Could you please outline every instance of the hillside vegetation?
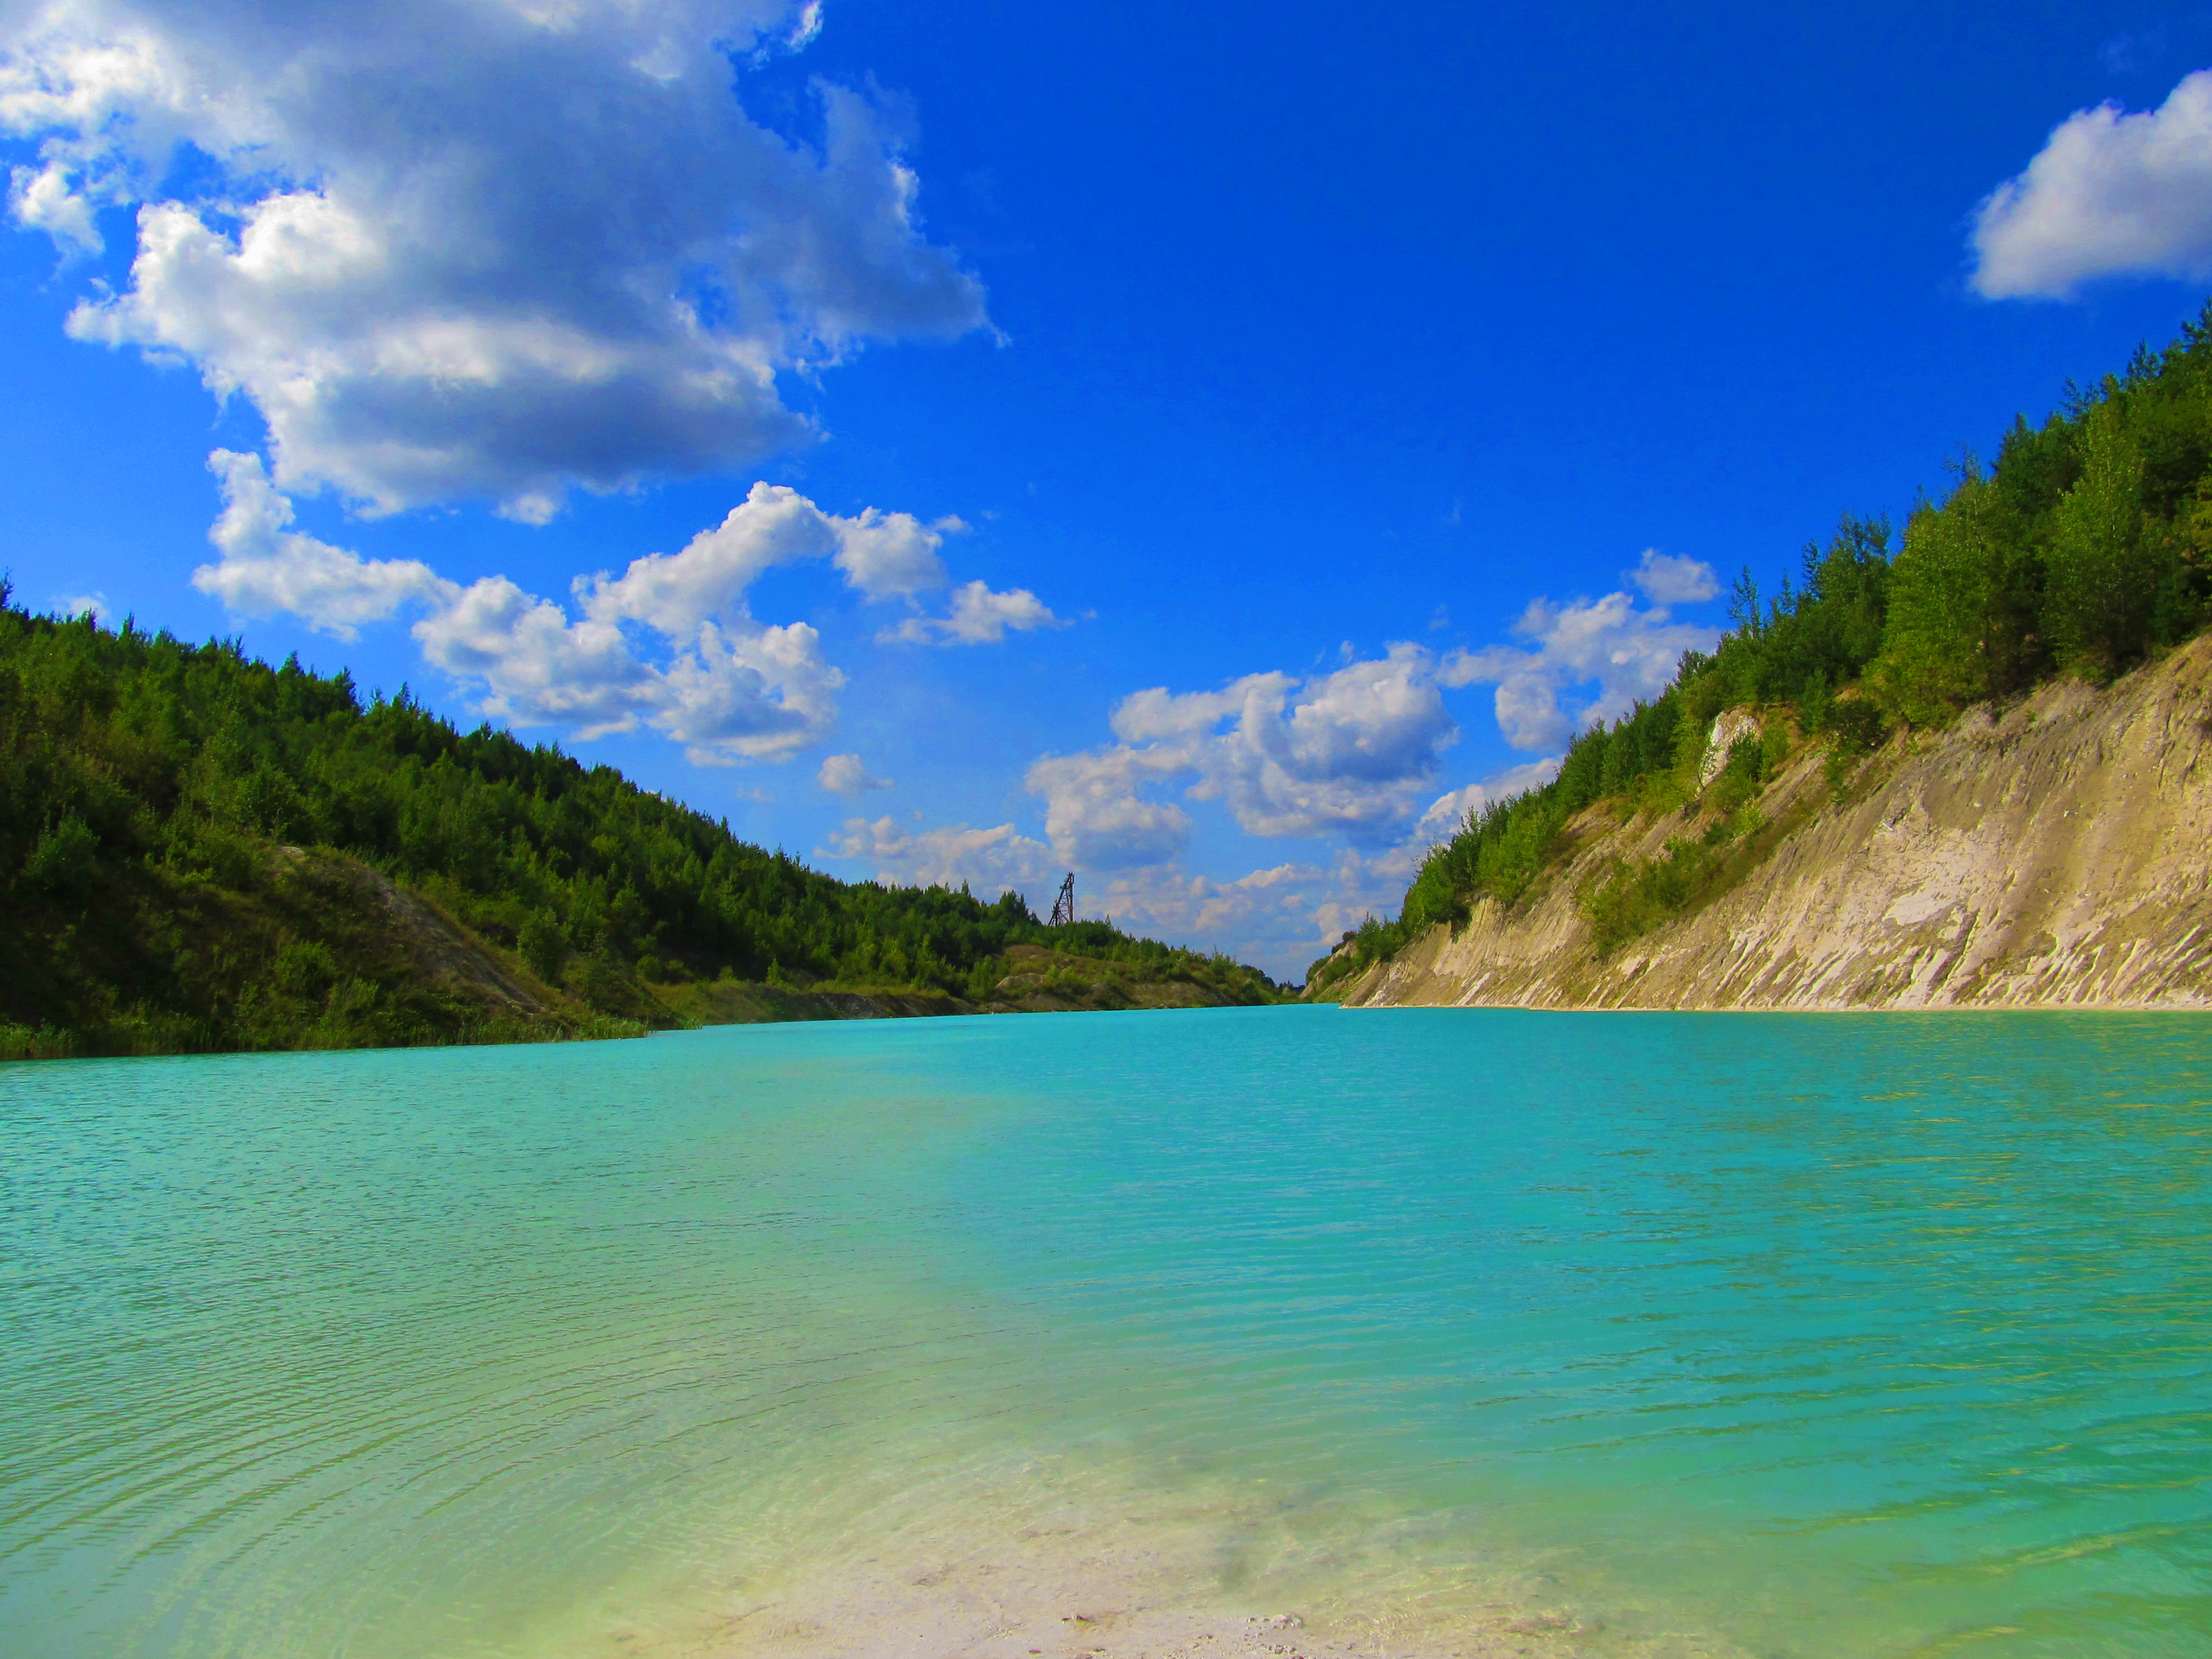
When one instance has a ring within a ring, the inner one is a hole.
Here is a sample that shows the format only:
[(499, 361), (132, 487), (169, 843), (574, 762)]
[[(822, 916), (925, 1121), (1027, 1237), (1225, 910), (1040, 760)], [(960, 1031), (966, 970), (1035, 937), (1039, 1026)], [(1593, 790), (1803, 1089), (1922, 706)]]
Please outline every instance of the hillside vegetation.
[[(1735, 583), (1729, 630), (1712, 655), (1686, 653), (1674, 680), (1656, 700), (1574, 739), (1553, 782), (1471, 814), (1450, 841), (1430, 850), (1393, 922), (1369, 921), (1346, 945), (1309, 971), (1307, 994), (1317, 996), (1441, 922), (1457, 927), (1485, 896), (1511, 908), (1560, 861), (1569, 822), (1603, 801), (1626, 814), (1671, 812), (1700, 793), (1711, 810), (1702, 830), (1644, 860), (1624, 860), (1579, 895), (1601, 954), (1678, 914), (1741, 875), (1777, 837), (1752, 805), (1796, 744), (1823, 744), (1831, 789), (1846, 789), (1862, 761), (1898, 728), (1942, 729), (1972, 705), (2012, 701), (2061, 675), (2101, 685), (2212, 621), (2212, 306), (2162, 353), (2140, 349), (2126, 370), (2091, 388), (2069, 387), (2061, 408), (2038, 428), (2017, 419), (1990, 467), (1962, 457), (1949, 492), (1914, 509), (1893, 552), (1890, 524), (1846, 517), (1829, 544), (1805, 548), (1799, 577), (1764, 597), (1747, 571)], [(1713, 758), (1718, 778), (1703, 777), (1714, 717), (1733, 708), (1751, 710), (1757, 730)]]
[(1443, 1006), (1594, 1010), (2203, 1009), (2212, 1007), (2212, 634), (2162, 653), (2101, 689), (2075, 676), (2056, 677), (2009, 705), (1979, 704), (1939, 730), (1898, 730), (1874, 756), (1850, 763), (1839, 795), (1827, 744), (1791, 744), (1747, 799), (1716, 777), (1700, 796), (1669, 811), (1638, 810), (1621, 798), (1596, 802), (1569, 823), (1555, 864), (1512, 906), (1480, 896), (1461, 927), (1432, 926), (1394, 954), (1333, 985), (1330, 998), (1351, 1006)]
[(1265, 1003), (1279, 994), (1256, 969), (1125, 935), (1103, 921), (1046, 927), (1015, 892), (986, 903), (963, 890), (843, 883), (736, 838), (723, 823), (639, 788), (617, 773), (485, 727), (465, 733), (402, 695), (362, 702), (349, 678), (253, 660), (235, 642), (184, 643), (168, 635), (29, 614), (0, 581), (0, 1057), (323, 1047), (614, 1035), (703, 1019), (777, 1018), (778, 998), (811, 1012), (963, 1012), (998, 1003), (1023, 945), (1075, 954), (1125, 981), (1192, 987), (1206, 1002)]

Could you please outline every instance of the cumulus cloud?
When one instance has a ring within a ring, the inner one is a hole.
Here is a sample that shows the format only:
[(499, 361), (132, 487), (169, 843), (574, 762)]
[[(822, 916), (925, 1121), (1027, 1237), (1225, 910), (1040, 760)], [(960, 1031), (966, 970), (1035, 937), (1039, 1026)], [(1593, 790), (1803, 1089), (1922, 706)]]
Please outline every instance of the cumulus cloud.
[(1046, 802), (1046, 830), (1055, 849), (1079, 869), (1124, 870), (1166, 863), (1181, 855), (1191, 831), (1187, 811), (1147, 791), (1174, 784), (1192, 799), (1221, 799), (1246, 832), (1267, 836), (1345, 833), (1366, 841), (1385, 838), (1413, 812), (1443, 751), (1458, 734), (1437, 691), (1434, 656), (1419, 646), (1401, 643), (1377, 658), (1304, 678), (1274, 671), (1243, 677), (1218, 690), (1181, 694), (1154, 687), (1126, 697), (1110, 716), (1117, 743), (1078, 755), (1042, 757), (1029, 769), (1026, 787)]
[(428, 661), (468, 688), (482, 714), (522, 726), (562, 725), (585, 738), (648, 726), (681, 744), (696, 764), (783, 759), (823, 739), (834, 728), (843, 673), (823, 659), (818, 631), (805, 623), (764, 623), (751, 614), (748, 592), (761, 574), (779, 565), (826, 557), (865, 598), (899, 598), (946, 579), (934, 550), (944, 532), (902, 514), (830, 514), (790, 488), (757, 483), (721, 523), (699, 533), (679, 552), (635, 558), (619, 575), (603, 572), (572, 584), (578, 614), (500, 575), (461, 586), (414, 560), (369, 560), (295, 529), (295, 504), (272, 483), (259, 457), (219, 450), (210, 459), (225, 503), (210, 537), (222, 556), (195, 572), (195, 584), (245, 616), (293, 615), (343, 638), (410, 607), (421, 612), (412, 629)]
[(926, 526), (910, 514), (884, 514), (870, 507), (856, 519), (840, 520), (836, 563), (849, 582), (872, 601), (896, 598), (911, 600), (948, 586), (950, 580), (939, 552), (945, 533), (964, 532), (966, 526), (955, 517)]
[(1347, 911), (1358, 908), (1360, 890), (1370, 885), (1358, 854), (1348, 853), (1329, 865), (1293, 861), (1253, 870), (1241, 877), (1224, 880), (1181, 869), (1133, 872), (1112, 877), (1091, 895), (1085, 910), (1111, 915), (1121, 927), (1187, 940), (1252, 962), (1279, 978), (1294, 979)]
[(72, 188), (66, 159), (49, 150), (38, 167), (17, 167), (10, 170), (9, 209), (19, 222), (27, 228), (46, 232), (68, 259), (103, 252), (106, 247), (89, 199)]
[(1117, 746), (1094, 753), (1040, 758), (1028, 769), (1026, 787), (1046, 800), (1046, 830), (1054, 851), (1068, 863), (1086, 870), (1111, 870), (1164, 863), (1180, 856), (1188, 843), (1191, 825), (1189, 815), (1177, 805), (1146, 798), (1140, 792), (1146, 783), (1176, 771), (1171, 757)]
[(845, 821), (842, 831), (813, 854), (824, 860), (865, 860), (876, 878), (892, 884), (958, 886), (964, 883), (976, 892), (992, 896), (1006, 890), (1034, 892), (1059, 878), (1051, 848), (1018, 832), (1012, 823), (984, 829), (960, 824), (912, 832), (887, 815), (873, 821), (856, 817)]
[[(1025, 787), (1043, 805), (1042, 840), (1012, 824), (921, 830), (855, 817), (818, 856), (861, 862), (884, 879), (1037, 890), (1073, 867), (1083, 914), (1228, 952), (1291, 979), (1366, 916), (1393, 914), (1428, 849), (1454, 835), (1471, 813), (1550, 781), (1560, 763), (1557, 752), (1518, 763), (1473, 783), (1440, 791), (1436, 774), (1459, 734), (1440, 688), (1498, 683), (1502, 721), (1510, 738), (1569, 737), (1577, 723), (1607, 717), (1664, 685), (1682, 650), (1714, 645), (1715, 629), (1676, 623), (1663, 605), (1638, 606), (1626, 592), (1564, 605), (1537, 599), (1517, 627), (1524, 642), (1443, 658), (1409, 642), (1307, 676), (1267, 671), (1197, 692), (1150, 687), (1123, 698), (1110, 713), (1113, 742), (1078, 754), (1042, 756), (1028, 769)], [(1285, 860), (1228, 878), (1190, 868), (1194, 819), (1185, 801), (1217, 800), (1249, 835), (1343, 838), (1324, 860)], [(1650, 593), (1689, 602), (1711, 597), (1718, 586), (1709, 566), (1650, 551), (1631, 574)], [(1542, 697), (1542, 732), (1510, 718)]]
[[(1044, 839), (1024, 835), (1015, 824), (912, 830), (890, 818), (853, 818), (817, 856), (861, 862), (884, 879), (1040, 892), (1074, 867), (1084, 915), (1110, 915), (1125, 926), (1203, 943), (1293, 977), (1340, 928), (1396, 902), (1418, 854), (1397, 844), (1434, 796), (1433, 769), (1457, 732), (1437, 692), (1434, 657), (1415, 646), (1398, 645), (1379, 656), (1306, 677), (1270, 672), (1243, 677), (1218, 690), (1179, 694), (1158, 687), (1126, 697), (1111, 714), (1115, 742), (1084, 754), (1042, 756), (1028, 769), (1027, 788), (1043, 803)], [(1272, 836), (1345, 832), (1373, 843), (1372, 854), (1343, 848), (1326, 863), (1281, 862), (1229, 880), (1193, 872), (1185, 864), (1194, 823), (1175, 791), (1189, 799), (1220, 799), (1247, 831)]]
[(1019, 632), (1067, 626), (1027, 588), (998, 592), (977, 579), (956, 589), (946, 617), (911, 616), (878, 636), (882, 641), (948, 645), (998, 643), (1009, 630)]
[(480, 713), (523, 726), (560, 724), (585, 738), (635, 728), (642, 712), (659, 701), (658, 677), (634, 655), (629, 641), (613, 623), (589, 619), (573, 623), (560, 605), (525, 591), (505, 576), (492, 576), (456, 591), (449, 602), (416, 624), (414, 633), (428, 660), (455, 679), (478, 687)]
[(196, 568), (192, 583), (239, 614), (262, 618), (289, 612), (341, 639), (353, 639), (362, 623), (388, 618), (411, 601), (451, 605), (461, 592), (416, 561), (370, 561), (292, 529), (295, 512), (292, 501), (271, 485), (259, 456), (218, 449), (209, 458), (223, 499), (223, 508), (209, 535), (222, 556), (217, 562)]
[(1555, 757), (1522, 764), (1435, 798), (1403, 840), (1369, 852), (1343, 846), (1321, 861), (1288, 860), (1225, 879), (1193, 871), (1182, 861), (1182, 842), (1175, 839), (1173, 855), (1121, 866), (1098, 866), (1072, 857), (1057, 833), (1049, 843), (1024, 836), (1011, 823), (985, 829), (958, 825), (911, 830), (891, 817), (850, 819), (817, 858), (857, 861), (881, 880), (913, 884), (969, 885), (985, 895), (1013, 889), (1034, 897), (1055, 887), (1066, 865), (1077, 867), (1079, 914), (1111, 916), (1119, 926), (1219, 951), (1260, 966), (1280, 980), (1297, 980), (1309, 963), (1367, 916), (1392, 915), (1428, 848), (1454, 833), (1468, 811), (1548, 781), (1559, 764)]
[(954, 592), (948, 616), (942, 620), (925, 619), (940, 644), (999, 643), (1008, 631), (1024, 632), (1068, 626), (1030, 591), (1023, 587), (1006, 591), (992, 591), (980, 580), (969, 580)]
[[(499, 575), (460, 586), (415, 560), (368, 560), (295, 530), (294, 502), (272, 483), (259, 456), (219, 450), (210, 459), (225, 505), (210, 536), (222, 556), (194, 572), (195, 584), (245, 616), (294, 615), (341, 638), (411, 606), (422, 612), (412, 629), (428, 661), (470, 689), (482, 714), (520, 725), (562, 725), (584, 738), (650, 726), (682, 744), (696, 764), (784, 759), (825, 738), (835, 726), (842, 672), (823, 659), (818, 632), (807, 623), (764, 624), (750, 612), (749, 590), (763, 574), (779, 565), (827, 557), (866, 599), (905, 598), (949, 580), (935, 550), (946, 527), (872, 508), (855, 517), (830, 514), (791, 488), (757, 483), (738, 507), (674, 555), (653, 553), (571, 584), (579, 615)], [(981, 581), (955, 595), (955, 615), (969, 591), (990, 594)]]
[(665, 663), (651, 662), (614, 620), (589, 613), (573, 620), (562, 606), (499, 576), (480, 579), (415, 624), (425, 659), (471, 691), (481, 714), (520, 726), (560, 726), (586, 739), (647, 726), (681, 744), (695, 765), (724, 765), (744, 760), (781, 761), (823, 739), (834, 726), (843, 674), (822, 659), (817, 632), (807, 624), (764, 625), (744, 615), (721, 624), (709, 620), (672, 641)]
[(1656, 548), (1645, 549), (1635, 569), (1622, 574), (1656, 605), (1708, 602), (1720, 592), (1720, 583), (1711, 564), (1687, 556), (1663, 555)]
[(2059, 125), (2022, 173), (1998, 186), (1976, 210), (1972, 241), (1976, 259), (1972, 284), (1984, 297), (2071, 298), (2087, 281), (2114, 275), (2154, 275), (2203, 280), (2212, 276), (2212, 70), (2185, 76), (2158, 110), (2130, 114), (2113, 102), (2077, 112)]
[[(870, 508), (852, 518), (827, 514), (796, 490), (762, 482), (716, 527), (702, 532), (678, 555), (652, 555), (634, 562), (619, 579), (601, 574), (579, 582), (576, 591), (594, 618), (639, 620), (672, 635), (734, 611), (758, 577), (775, 566), (828, 556), (849, 585), (871, 601), (904, 600), (910, 604), (951, 582), (939, 550), (947, 531), (965, 527), (954, 519), (927, 526), (912, 515)], [(954, 591), (949, 619), (910, 616), (878, 638), (970, 644), (997, 642), (1006, 632), (1060, 624), (1028, 589), (998, 594), (975, 580)]]
[[(1541, 597), (1532, 602), (1510, 631), (1530, 643), (1455, 652), (1443, 662), (1437, 677), (1447, 686), (1494, 684), (1496, 716), (1508, 744), (1526, 751), (1562, 746), (1577, 730), (1627, 714), (1636, 700), (1654, 697), (1671, 678), (1684, 651), (1715, 648), (1718, 629), (1676, 621), (1664, 605), (1639, 608), (1629, 594), (1618, 591), (1598, 599), (1559, 604)], [(1686, 580), (1680, 571), (1666, 571), (1656, 579), (1680, 586)]]
[(838, 546), (836, 522), (793, 489), (756, 482), (745, 499), (717, 526), (701, 532), (677, 555), (653, 554), (633, 561), (619, 579), (600, 575), (578, 582), (577, 591), (591, 617), (609, 622), (627, 619), (641, 622), (667, 635), (680, 635), (738, 608), (753, 583), (774, 566), (832, 555)]
[(649, 723), (681, 744), (694, 764), (724, 764), (732, 758), (780, 761), (827, 738), (837, 717), (836, 690), (845, 684), (843, 672), (822, 659), (817, 631), (805, 623), (763, 626), (749, 621), (729, 626), (703, 623), (690, 647), (679, 653), (660, 678), (664, 695)]
[(1296, 981), (1312, 961), (1334, 948), (1345, 931), (1356, 928), (1365, 917), (1394, 912), (1417, 860), (1395, 850), (1370, 856), (1345, 847), (1323, 861), (1290, 861), (1253, 870), (1237, 878), (1219, 879), (1176, 866), (1117, 872), (1085, 895), (1084, 913), (1110, 915), (1117, 924), (1146, 933), (1182, 939), (1252, 963), (1279, 980)]
[(1243, 677), (1218, 693), (1172, 695), (1161, 689), (1139, 692), (1116, 708), (1111, 724), (1123, 744), (1144, 748), (1156, 768), (1173, 759), (1197, 775), (1193, 797), (1223, 799), (1247, 832), (1273, 837), (1340, 831), (1358, 836), (1378, 835), (1403, 818), (1458, 732), (1438, 693), (1433, 655), (1416, 644), (1392, 644), (1381, 659), (1352, 661), (1334, 671), (1300, 679), (1278, 672)]
[(749, 118), (733, 90), (733, 47), (801, 48), (820, 24), (819, 7), (773, 0), (342, 0), (310, 8), (274, 0), (51, 0), (0, 9), (0, 131), (38, 142), (37, 161), (11, 174), (12, 212), (74, 253), (98, 249), (104, 210), (135, 212), (135, 254), (127, 288), (85, 298), (69, 325), (78, 337), (191, 362), (217, 394), (245, 396), (268, 422), (275, 483), (289, 492), (329, 487), (369, 512), (449, 497), (489, 497), (523, 520), (544, 520), (572, 487), (612, 490), (657, 476), (717, 471), (813, 435), (778, 395), (778, 372), (833, 362), (868, 340), (957, 335), (986, 323), (981, 288), (951, 252), (924, 238), (897, 114), (860, 92), (816, 82), (819, 135), (802, 142)]
[(855, 800), (869, 791), (892, 788), (894, 781), (870, 776), (858, 753), (828, 755), (822, 763), (817, 774), (817, 785), (826, 792)]
[[(1292, 979), (1345, 928), (1396, 902), (1404, 881), (1347, 848), (1325, 865), (1292, 861), (1219, 880), (1165, 863), (1114, 872), (1094, 883), (1078, 878), (1079, 912), (1085, 917), (1111, 916), (1116, 924), (1141, 933), (1182, 939), (1258, 964), (1279, 978)], [(1006, 890), (1021, 891), (1036, 909), (1057, 886), (1066, 863), (1051, 845), (1020, 833), (1015, 825), (908, 828), (889, 816), (851, 818), (813, 854), (823, 860), (854, 863), (872, 878), (895, 884), (962, 886), (988, 897)]]

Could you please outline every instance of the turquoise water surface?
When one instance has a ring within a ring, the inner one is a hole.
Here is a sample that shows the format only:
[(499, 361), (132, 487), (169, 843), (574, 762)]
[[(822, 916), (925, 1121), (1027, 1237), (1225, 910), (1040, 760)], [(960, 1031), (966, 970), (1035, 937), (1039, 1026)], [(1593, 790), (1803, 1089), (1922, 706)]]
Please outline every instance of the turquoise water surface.
[(873, 1538), (985, 1536), (1039, 1491), (1073, 1510), (1173, 1509), (1188, 1593), (1366, 1617), (1402, 1604), (1438, 1622), (1560, 1609), (1542, 1652), (2005, 1659), (2212, 1654), (2212, 1023), (2186, 1015), (1583, 1015), (1287, 1008), (732, 1028), (590, 1045), (0, 1066), (0, 1622), (10, 1653), (80, 1656), (549, 1655), (651, 1650), (660, 1633), (824, 1573)]

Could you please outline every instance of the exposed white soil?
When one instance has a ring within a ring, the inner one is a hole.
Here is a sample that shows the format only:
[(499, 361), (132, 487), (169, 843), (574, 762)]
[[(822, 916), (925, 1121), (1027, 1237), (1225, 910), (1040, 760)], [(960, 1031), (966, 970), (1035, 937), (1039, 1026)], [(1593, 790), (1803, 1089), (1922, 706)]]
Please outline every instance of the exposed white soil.
[(1757, 803), (1770, 823), (1793, 825), (1758, 866), (1715, 900), (1600, 957), (1577, 896), (1623, 859), (1660, 857), (1669, 838), (1696, 836), (1712, 816), (1696, 806), (1622, 823), (1601, 803), (1571, 825), (1571, 855), (1513, 909), (1484, 898), (1456, 936), (1440, 926), (1341, 988), (1346, 1006), (1500, 1006), (1548, 1008), (1833, 1010), (1949, 1007), (2167, 1009), (2212, 1006), (2212, 637), (2204, 638), (2101, 691), (2069, 678), (2007, 710), (1973, 709), (1945, 732), (1902, 735), (1871, 760), (1841, 802), (1832, 802), (1820, 750), (1802, 753)]

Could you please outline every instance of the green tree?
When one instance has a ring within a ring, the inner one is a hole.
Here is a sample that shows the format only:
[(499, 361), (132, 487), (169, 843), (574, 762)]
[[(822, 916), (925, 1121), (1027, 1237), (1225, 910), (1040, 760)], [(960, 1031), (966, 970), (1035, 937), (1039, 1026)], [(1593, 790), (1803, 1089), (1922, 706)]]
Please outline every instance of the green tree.
[(73, 812), (62, 819), (38, 840), (24, 868), (24, 878), (28, 883), (59, 897), (81, 898), (86, 895), (94, 882), (100, 846), (97, 835)]
[(556, 918), (548, 910), (541, 908), (532, 913), (519, 930), (516, 947), (530, 971), (547, 984), (557, 984), (568, 952), (568, 941)]
[(2082, 437), (2083, 465), (2079, 479), (2057, 503), (2054, 514), (2043, 621), (2062, 661), (2095, 679), (2108, 678), (2148, 647), (2160, 594), (2173, 562), (2160, 538), (2146, 533), (2142, 499), (2144, 459), (2125, 425), (2123, 404), (2110, 396), (2087, 410)]
[(2027, 682), (2033, 657), (2034, 561), (2017, 534), (2003, 499), (1970, 459), (1961, 467), (1959, 485), (1940, 507), (1924, 507), (1912, 515), (1887, 587), (1888, 611), (1882, 653), (1874, 669), (1875, 684), (1888, 705), (1917, 723), (1940, 723), (1966, 705), (2015, 689)]

